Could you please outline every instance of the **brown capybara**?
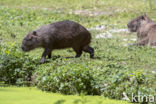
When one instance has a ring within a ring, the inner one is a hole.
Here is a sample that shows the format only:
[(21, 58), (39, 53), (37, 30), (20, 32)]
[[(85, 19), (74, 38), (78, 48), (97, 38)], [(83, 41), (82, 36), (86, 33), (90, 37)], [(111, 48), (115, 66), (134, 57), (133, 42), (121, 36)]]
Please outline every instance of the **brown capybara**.
[(75, 22), (66, 20), (67, 21), (61, 21), (45, 25), (36, 30), (29, 33), (27, 35), (23, 40), (22, 45), (22, 50), (26, 52), (39, 47), (43, 47), (44, 49), (40, 63), (44, 63), (47, 55), (48, 55), (48, 58), (51, 58), (51, 52), (55, 49), (73, 48), (76, 53), (76, 56), (74, 57), (80, 57), (82, 53), (82, 51), (86, 52), (90, 54), (90, 58), (93, 58), (94, 54), (94, 49), (89, 46), (89, 45), (91, 41), (91, 35), (89, 31), (81, 25)]
[(156, 23), (153, 21), (145, 14), (146, 15), (142, 15), (132, 20), (127, 24), (128, 28), (130, 31), (131, 32), (137, 32), (137, 34), (138, 42), (134, 45), (147, 45), (156, 46)]

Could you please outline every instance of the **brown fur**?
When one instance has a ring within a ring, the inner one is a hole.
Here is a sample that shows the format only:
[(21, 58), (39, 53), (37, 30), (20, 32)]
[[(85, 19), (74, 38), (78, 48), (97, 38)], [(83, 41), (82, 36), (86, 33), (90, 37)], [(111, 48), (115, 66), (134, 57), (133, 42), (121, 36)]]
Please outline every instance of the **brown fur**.
[(142, 15), (132, 20), (127, 24), (128, 28), (130, 31), (131, 32), (137, 32), (137, 36), (138, 40), (137, 45), (147, 45), (156, 46), (156, 23), (151, 20), (150, 18), (145, 15)]
[(73, 48), (76, 53), (76, 56), (74, 57), (80, 57), (82, 53), (82, 51), (90, 53), (90, 57), (93, 58), (94, 54), (94, 49), (89, 46), (89, 45), (91, 41), (91, 35), (87, 29), (86, 29), (81, 25), (75, 22), (71, 21), (61, 21), (57, 22), (43, 26), (36, 30), (29, 33), (28, 34), (24, 39), (22, 43), (22, 50), (25, 51), (29, 51), (35, 48), (42, 47), (44, 48), (44, 53), (43, 51), (42, 57), (40, 62), (43, 63), (45, 62), (45, 58), (47, 54), (50, 59), (51, 55), (51, 53), (54, 49), (58, 49), (71, 48), (69, 47)]

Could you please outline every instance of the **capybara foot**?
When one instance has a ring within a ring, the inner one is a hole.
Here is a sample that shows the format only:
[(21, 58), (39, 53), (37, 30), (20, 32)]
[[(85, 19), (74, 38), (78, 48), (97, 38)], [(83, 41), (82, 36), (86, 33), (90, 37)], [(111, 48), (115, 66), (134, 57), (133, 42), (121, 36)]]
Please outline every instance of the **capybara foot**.
[(90, 58), (94, 59), (92, 58), (94, 58), (94, 54), (90, 54)]
[(82, 55), (79, 54), (78, 53), (75, 57), (76, 58), (78, 58)]
[(84, 51), (90, 54), (90, 58), (93, 58), (94, 56), (94, 49), (93, 48), (89, 46), (89, 48), (88, 46), (85, 50), (84, 48)]
[(42, 58), (40, 61), (41, 65), (42, 64), (45, 62), (45, 58)]

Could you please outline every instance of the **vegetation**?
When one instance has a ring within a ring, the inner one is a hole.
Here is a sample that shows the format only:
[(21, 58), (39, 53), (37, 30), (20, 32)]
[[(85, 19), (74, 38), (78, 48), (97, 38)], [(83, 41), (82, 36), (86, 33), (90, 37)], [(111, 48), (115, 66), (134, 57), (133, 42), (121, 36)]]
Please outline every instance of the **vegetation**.
[(5, 84), (11, 84), (22, 85), (24, 84), (29, 85), (30, 83), (32, 74), (35, 69), (35, 64), (36, 66), (35, 62), (37, 62), (31, 58), (20, 51), (19, 52), (19, 48), (18, 46), (14, 46), (13, 42), (12, 44), (9, 45), (12, 47), (9, 47), (5, 45), (0, 45), (0, 61), (1, 59), (0, 64), (0, 80), (5, 82)]
[(3, 104), (130, 104), (124, 101), (112, 100), (105, 98), (101, 96), (85, 96), (83, 95), (79, 96), (63, 95), (59, 94), (49, 93), (42, 92), (35, 88), (29, 87), (30, 88), (24, 87), (2, 87), (4, 88), (0, 88), (0, 103)]
[[(131, 19), (146, 12), (153, 20), (156, 20), (154, 11), (156, 7), (153, 5), (155, 2), (152, 3), (147, 0), (120, 0), (120, 3), (116, 0), (85, 0), (81, 1), (69, 0), (31, 0), (1, 0), (0, 3), (0, 79), (1, 83), (19, 85), (28, 85), (35, 86), (44, 91), (48, 91), (66, 94), (102, 95), (114, 99), (122, 99), (124, 91), (130, 97), (132, 92), (136, 95), (139, 93), (146, 95), (150, 94), (152, 95), (156, 94), (156, 57), (156, 48), (150, 47), (139, 47), (127, 45), (133, 43), (136, 38), (135, 34), (130, 33), (125, 30), (127, 22)], [(47, 60), (47, 63), (41, 65), (38, 64), (42, 53), (42, 49), (37, 49), (27, 53), (23, 53), (21, 49), (20, 50), (22, 40), (27, 33), (45, 24), (46, 24), (62, 20), (72, 20), (78, 22), (87, 28), (92, 34), (93, 39), (91, 45), (95, 50), (95, 59), (89, 59), (89, 55), (86, 53), (79, 58), (74, 58), (75, 54), (72, 49), (56, 50), (52, 53), (52, 58)], [(112, 38), (104, 38), (104, 36), (110, 34)], [(22, 88), (19, 90), (26, 90)], [(0, 95), (0, 100), (2, 96)]]

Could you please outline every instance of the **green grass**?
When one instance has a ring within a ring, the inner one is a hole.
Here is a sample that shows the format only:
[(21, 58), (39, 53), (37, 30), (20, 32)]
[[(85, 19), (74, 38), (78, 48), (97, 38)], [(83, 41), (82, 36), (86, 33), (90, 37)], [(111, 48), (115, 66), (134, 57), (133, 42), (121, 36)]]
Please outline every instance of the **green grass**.
[[(102, 69), (106, 65), (112, 64), (124, 66), (132, 70), (137, 71), (141, 71), (145, 74), (155, 82), (153, 85), (146, 85), (150, 88), (156, 89), (156, 83), (155, 79), (156, 77), (156, 73), (152, 73), (152, 71), (156, 71), (156, 49), (151, 47), (125, 47), (124, 44), (135, 43), (130, 39), (136, 38), (136, 34), (132, 33), (121, 32), (117, 33), (109, 32), (115, 37), (111, 39), (96, 39), (97, 34), (106, 33), (110, 30), (125, 28), (128, 21), (135, 17), (140, 15), (146, 13), (154, 20), (156, 20), (156, 13), (155, 11), (156, 5), (154, 5), (156, 2), (152, 1), (153, 3), (149, 5), (149, 0), (120, 0), (120, 2), (117, 0), (97, 0), (78, 0), (0, 0), (0, 42), (7, 44), (15, 42), (20, 46), (23, 38), (28, 32), (33, 30), (45, 24), (51, 23), (56, 21), (67, 20), (72, 20), (78, 22), (84, 26), (89, 29), (101, 25), (106, 26), (106, 29), (100, 30), (89, 30), (92, 34), (93, 39), (91, 45), (95, 50), (95, 60), (90, 60), (88, 54), (83, 54), (82, 57), (77, 59), (73, 58), (66, 58), (69, 57), (74, 57), (75, 55), (74, 51), (71, 49), (57, 50), (52, 53), (53, 58), (48, 60), (48, 63), (41, 65), (36, 66), (39, 67), (43, 67), (43, 69), (47, 69), (53, 67), (50, 63), (57, 63), (55, 64), (58, 68), (60, 66), (73, 64), (86, 65), (89, 67), (96, 69)], [(49, 102), (47, 101), (54, 103), (64, 98), (66, 99), (65, 103), (69, 104), (78, 99), (82, 99), (81, 97), (75, 96), (66, 96), (55, 94), (44, 93), (33, 88), (30, 91), (29, 88), (0, 88), (0, 101), (7, 104), (17, 104), (18, 101), (19, 104), (30, 103), (35, 103), (35, 101), (40, 101), (45, 95), (46, 97), (42, 101)], [(26, 54), (32, 57), (39, 61), (42, 53), (42, 49), (36, 49)], [(102, 98), (105, 103), (103, 104), (107, 104), (107, 101), (106, 100), (110, 101), (109, 104), (111, 104), (111, 100), (101, 97), (96, 97), (84, 97), (92, 101), (87, 104), (96, 103), (96, 100), (101, 101)], [(78, 10), (82, 12), (77, 14), (76, 14)], [(112, 102), (112, 104), (116, 104), (116, 101)], [(98, 16), (94, 14), (99, 12)], [(127, 39), (127, 41), (123, 41), (123, 39)], [(31, 99), (26, 101), (26, 98)], [(119, 104), (122, 103), (118, 100)], [(152, 10), (150, 6), (150, 5), (152, 5)], [(15, 37), (11, 36), (15, 35)], [(28, 93), (31, 91), (32, 93)], [(30, 97), (26, 94), (30, 95)]]
[(0, 104), (130, 104), (124, 101), (111, 100), (103, 97), (101, 96), (78, 96), (64, 95), (52, 93), (49, 93), (43, 92), (35, 88), (29, 87), (0, 87)]
[[(46, 1), (38, 0), (19, 0), (1, 0), (0, 3), (0, 33), (1, 39), (2, 37), (4, 41), (15, 41), (20, 44), (23, 38), (28, 32), (33, 30), (41, 26), (42, 25), (57, 21), (64, 20), (71, 20), (79, 22), (79, 23), (88, 28), (95, 27), (93, 26), (100, 25), (107, 25), (108, 29), (111, 29), (112, 27), (119, 28), (126, 28), (126, 25), (128, 21), (136, 16), (146, 13), (153, 19), (155, 19), (155, 14), (154, 10), (152, 11), (151, 11), (148, 0), (143, 2), (142, 0), (130, 0), (132, 1), (126, 0), (121, 0), (120, 2), (116, 2), (116, 0), (98, 0), (99, 3), (95, 3), (97, 0), (91, 0), (93, 1), (87, 0), (79, 1), (71, 0), (62, 0), (58, 1), (52, 0), (44, 0)], [(16, 36), (15, 40), (11, 38), (11, 34), (17, 35)], [(77, 14), (76, 13), (77, 11), (81, 11), (81, 13)], [(94, 16), (95, 13), (99, 13), (98, 15)], [(83, 11), (87, 11), (84, 14)], [(72, 14), (69, 13), (72, 11)], [(120, 4), (122, 1), (122, 5)], [(154, 8), (154, 4), (152, 8)]]

